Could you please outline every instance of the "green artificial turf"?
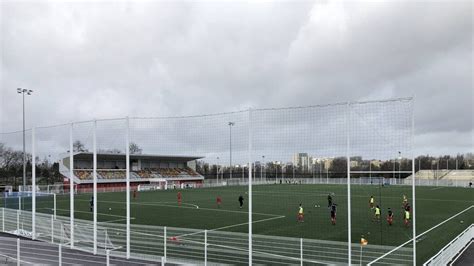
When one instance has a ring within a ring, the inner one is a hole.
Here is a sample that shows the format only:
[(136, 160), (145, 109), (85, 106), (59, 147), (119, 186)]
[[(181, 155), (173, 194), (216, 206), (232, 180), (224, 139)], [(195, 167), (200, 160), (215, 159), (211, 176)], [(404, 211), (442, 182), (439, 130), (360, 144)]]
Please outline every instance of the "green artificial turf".
[[(340, 241), (347, 241), (347, 187), (343, 185), (302, 185), (277, 184), (253, 186), (253, 233), (267, 235)], [(248, 187), (223, 187), (180, 190), (183, 196), (183, 203), (179, 207), (177, 201), (177, 190), (139, 192), (137, 198), (131, 197), (131, 210), (132, 224), (157, 225), (164, 226), (240, 232), (248, 232)], [(404, 186), (355, 185), (351, 187), (351, 201), (352, 219), (351, 223), (352, 241), (357, 243), (362, 236), (369, 241), (369, 245), (382, 245), (397, 246), (412, 238), (411, 227), (406, 228), (403, 224), (401, 207), (403, 194), (407, 195), (411, 205), (412, 194), (411, 187)], [(454, 188), (416, 187), (416, 222), (418, 235), (474, 204), (473, 190), (466, 188)], [(468, 211), (426, 234), (417, 243), (417, 263), (423, 263), (474, 221), (474, 207)], [(98, 197), (98, 220), (125, 223), (124, 218), (126, 214), (125, 203), (126, 196), (124, 192), (100, 193)], [(75, 195), (75, 218), (92, 220), (92, 214), (89, 209), (90, 194)], [(69, 195), (57, 196), (58, 215), (69, 216)], [(337, 205), (337, 225), (331, 224), (327, 202), (328, 193), (333, 193), (333, 200)], [(381, 221), (373, 221), (373, 210), (369, 208), (368, 203), (371, 194), (375, 197), (376, 204), (380, 205), (382, 212)], [(40, 212), (51, 213), (52, 201), (39, 199), (37, 205)], [(395, 217), (393, 226), (389, 226), (385, 220), (386, 212), (389, 207), (393, 210)], [(300, 202), (304, 208), (305, 216), (303, 223), (298, 223), (296, 218)], [(246, 201), (243, 208), (239, 209), (238, 198), (242, 194)], [(219, 194), (223, 201), (221, 208), (217, 207), (216, 198)]]

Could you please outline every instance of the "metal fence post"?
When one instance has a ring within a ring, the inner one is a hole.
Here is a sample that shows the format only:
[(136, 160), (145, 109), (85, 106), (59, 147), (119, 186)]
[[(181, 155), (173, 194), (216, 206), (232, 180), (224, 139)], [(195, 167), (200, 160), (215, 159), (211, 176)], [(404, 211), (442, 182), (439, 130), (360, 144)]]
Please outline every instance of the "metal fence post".
[(126, 121), (126, 140), (125, 138), (126, 146), (126, 258), (129, 259), (130, 257), (130, 245), (131, 247), (130, 240), (130, 216), (131, 212), (130, 207), (130, 134), (129, 123), (129, 119), (127, 116)]
[(303, 264), (303, 238), (300, 238), (300, 265), (302, 266)]
[(20, 210), (17, 210), (17, 229), (16, 234), (19, 235), (20, 221)]
[(163, 256), (164, 258), (164, 262), (166, 262), (167, 250), (167, 229), (165, 225), (164, 230), (164, 256)]
[(32, 193), (31, 198), (32, 196), (32, 239), (35, 240), (36, 238), (36, 156), (35, 133), (36, 131), (34, 126), (32, 129), (32, 140), (31, 147), (32, 151), (31, 152), (32, 160), (31, 165), (32, 163), (32, 190), (31, 188)]
[(110, 251), (108, 248), (106, 251), (106, 266), (109, 266), (110, 264)]
[(70, 208), (70, 246), (72, 250), (74, 247), (74, 193), (74, 179), (73, 181), (74, 173), (74, 157), (73, 136), (73, 131), (74, 125), (73, 122), (70, 126), (69, 139), (69, 186)]
[(204, 265), (207, 266), (207, 230), (204, 230)]
[(345, 120), (347, 129), (346, 136), (346, 149), (347, 171), (347, 205), (348, 211), (347, 209), (348, 214), (347, 218), (348, 228), (348, 242), (347, 240), (348, 248), (348, 265), (350, 266), (351, 264), (352, 253), (351, 248), (352, 239), (351, 238), (351, 182), (351, 178), (350, 155), (350, 138), (351, 110), (351, 105), (348, 101), (347, 106), (346, 115)]
[(252, 132), (252, 110), (253, 109), (249, 108), (248, 113), (248, 120), (249, 125), (248, 132), (248, 165), (249, 163), (248, 171), (248, 177), (249, 175), (248, 182), (248, 245), (249, 249), (248, 258), (248, 265), (252, 266), (253, 257), (252, 259), (253, 253), (253, 246), (252, 244), (253, 238), (252, 223), (253, 225), (252, 218), (253, 206), (252, 199), (253, 201), (252, 186)]
[(54, 210), (53, 208), (54, 219), (56, 219), (56, 205), (57, 207), (56, 202), (57, 204), (56, 197), (56, 193), (54, 193), (53, 196)]
[(59, 244), (58, 247), (58, 260), (59, 266), (63, 265), (62, 264), (62, 244)]
[(17, 265), (20, 266), (20, 259), (21, 261), (20, 254), (20, 238), (17, 238)]
[(2, 232), (6, 231), (5, 230), (5, 222), (4, 224), (5, 220), (5, 215), (4, 208), (2, 208)]
[[(413, 151), (412, 152), (412, 182), (411, 186), (412, 186), (412, 233), (413, 242), (412, 240), (413, 250), (413, 265), (416, 265), (416, 209), (415, 205), (416, 199), (415, 187), (416, 179), (415, 164), (414, 166), (415, 160), (415, 155)], [(411, 145), (413, 148), (414, 144), (414, 128), (415, 124), (414, 117), (414, 111), (412, 111), (411, 124), (412, 129), (411, 132)]]
[(51, 217), (51, 243), (54, 243), (54, 218), (52, 214)]
[(94, 120), (93, 133), (93, 187), (93, 254), (96, 255), (97, 253), (97, 217), (98, 219), (97, 212), (97, 120)]

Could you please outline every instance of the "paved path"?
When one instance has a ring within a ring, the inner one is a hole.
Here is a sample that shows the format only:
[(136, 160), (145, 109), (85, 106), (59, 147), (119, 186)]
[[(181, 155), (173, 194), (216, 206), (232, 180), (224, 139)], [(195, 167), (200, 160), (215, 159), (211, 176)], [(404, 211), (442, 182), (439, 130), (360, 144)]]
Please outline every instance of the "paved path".
[(474, 242), (471, 242), (471, 243), (468, 248), (464, 250), (464, 251), (460, 256), (452, 265), (457, 266), (462, 266), (467, 265), (471, 266), (474, 265)]
[[(59, 246), (54, 244), (39, 241), (35, 241), (23, 238), (20, 238), (20, 259), (23, 265), (39, 264), (46, 265), (59, 265)], [(62, 255), (62, 265), (89, 265), (93, 266), (104, 265), (106, 264), (106, 257), (102, 255), (95, 255), (82, 251), (69, 249), (68, 247), (62, 247), (61, 251)], [(17, 237), (12, 235), (0, 234), (0, 265), (16, 265), (17, 251)], [(129, 265), (137, 266), (142, 265), (161, 265), (160, 262), (153, 262), (137, 260), (132, 259), (128, 260), (123, 258), (114, 257), (110, 257), (110, 264), (122, 266)]]

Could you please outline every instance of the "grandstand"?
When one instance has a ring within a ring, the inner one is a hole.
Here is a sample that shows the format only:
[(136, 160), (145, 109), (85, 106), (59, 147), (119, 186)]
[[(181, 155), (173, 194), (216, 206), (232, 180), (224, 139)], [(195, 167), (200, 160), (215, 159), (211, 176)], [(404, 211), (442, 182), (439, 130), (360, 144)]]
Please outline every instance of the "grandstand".
[[(130, 163), (131, 167), (130, 176), (131, 186), (135, 187), (139, 185), (156, 185), (164, 189), (168, 187), (193, 187), (202, 185), (204, 177), (196, 172), (196, 160), (203, 158), (194, 156), (173, 156), (151, 155), (143, 155), (130, 155)], [(98, 188), (114, 187), (115, 188), (125, 187), (126, 169), (126, 154), (120, 154), (102, 153), (97, 155), (97, 178)], [(73, 174), (74, 183), (77, 184), (77, 189), (91, 189), (93, 184), (93, 153), (85, 152), (74, 153), (74, 169)], [(60, 160), (60, 171), (64, 178), (64, 184), (65, 190), (69, 185), (70, 165), (69, 161), (70, 159), (68, 154), (64, 154)]]
[[(449, 170), (443, 169), (445, 170), (420, 170), (416, 172), (416, 179), (419, 180), (463, 180), (465, 181), (474, 180), (474, 170)], [(412, 176), (411, 175), (406, 179), (411, 181), (412, 177)]]

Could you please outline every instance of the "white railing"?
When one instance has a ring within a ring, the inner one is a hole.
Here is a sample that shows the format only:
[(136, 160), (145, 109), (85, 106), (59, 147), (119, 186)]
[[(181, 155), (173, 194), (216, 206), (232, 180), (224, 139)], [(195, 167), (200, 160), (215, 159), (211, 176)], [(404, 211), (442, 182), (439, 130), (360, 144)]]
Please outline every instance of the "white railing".
[[(168, 262), (200, 264), (204, 262), (223, 264), (246, 264), (248, 260), (248, 234), (213, 230), (206, 230), (140, 225), (132, 224), (130, 244), (131, 248), (130, 258), (137, 260), (156, 261), (164, 260)], [(347, 242), (307, 239), (262, 235), (253, 234), (253, 262), (277, 265), (299, 264), (303, 263), (342, 264), (347, 263)], [(101, 222), (98, 226), (97, 239), (97, 254), (104, 256), (108, 254), (115, 258), (126, 258), (126, 224)], [(63, 243), (63, 247), (71, 248), (70, 239), (69, 217), (56, 216), (56, 220), (52, 215), (37, 213), (36, 220), (36, 232), (35, 239), (54, 244)], [(31, 212), (0, 208), (0, 216), (3, 226), (3, 232), (28, 238), (32, 238)], [(74, 249), (89, 253), (93, 253), (92, 221), (76, 219), (74, 234)], [(391, 246), (368, 245), (362, 248), (357, 244), (353, 244), (352, 251), (353, 261), (365, 263), (371, 261), (393, 249)], [(408, 264), (411, 260), (411, 247), (399, 251), (400, 256), (395, 257), (386, 262), (396, 264)]]
[(446, 265), (454, 259), (465, 247), (469, 245), (469, 243), (473, 241), (474, 235), (474, 224), (471, 225), (439, 251), (439, 252), (423, 264), (424, 266), (433, 265)]

